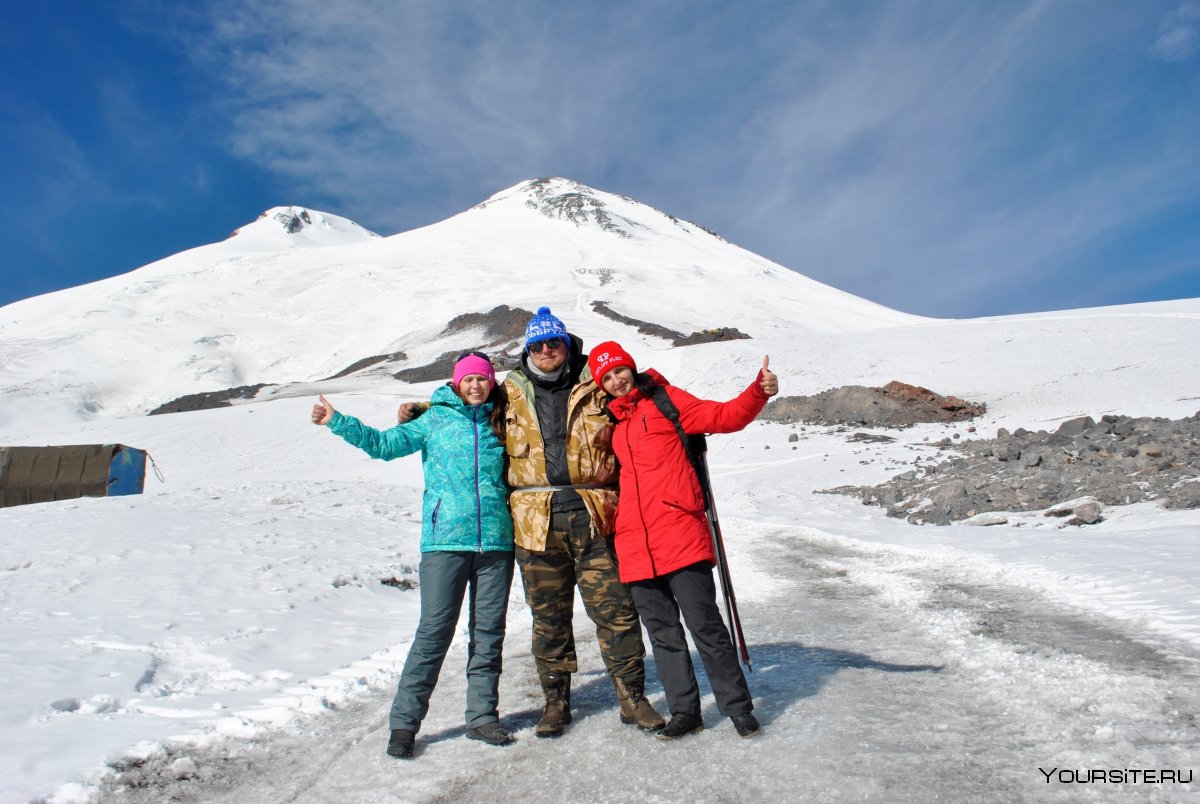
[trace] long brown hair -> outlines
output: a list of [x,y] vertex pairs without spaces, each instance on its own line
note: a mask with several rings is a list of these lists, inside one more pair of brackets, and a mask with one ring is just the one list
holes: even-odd
[[503,382],[497,380],[485,401],[491,403],[493,407],[490,413],[489,420],[493,430],[501,444],[505,443],[506,429],[506,412],[508,404],[508,396]]

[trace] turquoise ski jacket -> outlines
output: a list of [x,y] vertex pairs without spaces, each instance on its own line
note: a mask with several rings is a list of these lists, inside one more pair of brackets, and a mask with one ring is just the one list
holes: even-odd
[[489,423],[490,403],[467,406],[448,384],[435,390],[430,408],[416,419],[381,432],[337,411],[328,425],[333,432],[372,457],[388,461],[421,451],[425,484],[423,503],[421,551],[513,551],[513,526],[507,503],[508,492],[504,480],[504,449]]

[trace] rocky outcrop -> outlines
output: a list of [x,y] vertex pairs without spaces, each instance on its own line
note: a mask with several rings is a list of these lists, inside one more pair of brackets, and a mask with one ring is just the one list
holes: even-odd
[[954,422],[973,418],[986,412],[986,404],[967,402],[953,396],[943,396],[927,389],[893,380],[883,387],[847,386],[831,389],[812,396],[792,396],[780,397],[772,401],[761,416],[765,420],[783,423],[795,423],[903,428],[919,423]]
[[735,328],[729,327],[721,327],[695,331],[688,335],[675,331],[663,326],[639,320],[616,312],[604,300],[592,301],[592,309],[604,317],[636,328],[640,334],[649,335],[671,341],[674,346],[683,346],[722,341],[747,339],[751,337]]
[[[426,364],[395,369],[409,360],[405,352],[398,352],[368,356],[355,361],[324,381],[333,380],[357,374],[391,374],[395,378],[414,383],[447,379],[452,375],[454,362],[463,351],[478,349],[490,355],[498,371],[515,368],[517,360],[507,354],[520,345],[525,327],[534,314],[527,310],[499,305],[485,313],[469,313],[458,316],[448,322],[438,337],[460,345]],[[272,388],[271,393],[288,390],[286,385],[258,384],[182,396],[152,410],[149,415],[192,411],[227,406],[236,402],[253,400],[263,388]]]
[[935,408],[953,419],[971,418],[986,413],[986,404],[966,402],[954,396],[942,396],[922,387],[911,385],[893,380],[881,389],[883,395],[904,405],[915,407]]
[[216,391],[185,395],[164,404],[150,411],[148,415],[154,415],[194,411],[229,406],[235,401],[247,401],[253,399],[259,391],[268,385],[261,383]]
[[[723,242],[727,242],[712,230],[688,220],[679,218],[626,196],[604,193],[569,179],[558,177],[544,177],[529,181],[519,186],[526,196],[525,205],[548,217],[569,221],[577,226],[593,226],[622,238],[630,239],[637,233],[654,227],[659,216],[686,232],[699,230]],[[633,206],[632,215],[642,218],[642,221],[612,212],[604,199],[623,201]],[[478,207],[487,206],[490,200]]]
[[400,362],[407,359],[407,355],[403,352],[396,352],[387,354],[370,356],[356,361],[340,371],[325,379],[328,380],[337,379],[363,370],[369,367],[381,364]]
[[294,208],[289,210],[277,212],[275,218],[284,226],[286,233],[293,234],[298,232],[308,225],[311,225],[312,220],[307,210]]
[[531,181],[526,188],[530,196],[525,204],[547,216],[569,221],[577,225],[592,224],[603,230],[624,238],[631,238],[633,230],[646,228],[621,216],[610,213],[603,201],[589,191],[588,187],[560,178],[544,178]]
[[498,372],[516,368],[517,358],[507,354],[517,349],[523,340],[525,328],[535,313],[521,308],[512,308],[506,305],[499,305],[486,313],[469,313],[458,316],[448,322],[438,338],[456,338],[461,335],[461,347],[444,352],[435,360],[421,366],[409,367],[394,373],[395,378],[411,383],[433,381],[449,378],[452,374],[454,362],[465,350],[479,350],[489,355]]
[[[1074,524],[1088,524],[1100,520],[1102,507],[1157,499],[1167,508],[1200,508],[1200,412],[1190,418],[1175,419],[1105,415],[1098,422],[1087,416],[1064,421],[1054,432],[999,429],[995,438],[956,442],[946,438],[937,446],[962,453],[937,464],[904,472],[884,484],[868,487],[846,486],[824,491],[858,496],[864,503],[886,507],[889,516],[904,517],[912,523],[947,524],[954,521],[986,518],[995,512],[1026,512],[1047,509],[1050,516],[1074,515]],[[973,524],[995,524],[1003,519],[993,515]]]
[[485,313],[469,313],[460,315],[449,321],[440,336],[449,336],[467,333],[483,329],[482,345],[494,345],[523,339],[525,328],[534,315],[531,311],[520,308],[514,308],[501,304]]

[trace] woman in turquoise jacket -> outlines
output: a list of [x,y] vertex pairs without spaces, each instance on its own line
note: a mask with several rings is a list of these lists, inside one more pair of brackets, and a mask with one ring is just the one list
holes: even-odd
[[322,396],[312,412],[312,423],[325,426],[375,459],[391,460],[421,451],[425,482],[419,575],[421,600],[420,620],[400,678],[390,714],[389,755],[408,759],[454,633],[464,597],[470,594],[466,721],[468,737],[496,745],[513,743],[513,735],[498,722],[498,688],[508,599],[513,572],[513,532],[503,471],[504,393],[488,357],[472,351],[456,360],[452,382],[435,390],[429,410],[415,420],[381,432],[339,412]]

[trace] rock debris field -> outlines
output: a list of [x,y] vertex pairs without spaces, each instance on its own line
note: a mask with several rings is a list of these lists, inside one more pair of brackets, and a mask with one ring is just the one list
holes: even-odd
[[[960,441],[944,439],[935,446],[957,455],[903,472],[887,482],[876,486],[841,486],[819,491],[856,496],[866,504],[885,507],[889,516],[902,517],[915,524],[947,524],[960,521],[978,525],[1004,524],[1008,514],[1044,511],[1047,517],[1060,517],[1069,525],[1088,525],[1102,520],[1104,507],[1156,500],[1169,509],[1200,509],[1200,412],[1190,417],[1178,419],[1105,415],[1098,421],[1086,416],[1064,421],[1055,431],[998,430],[995,438]],[[843,387],[810,397],[786,397],[768,408],[766,419],[807,424],[903,428],[919,422],[960,421],[981,414],[987,406],[937,394],[922,388],[894,382],[883,388]],[[887,437],[855,432],[850,440],[873,440]]]

